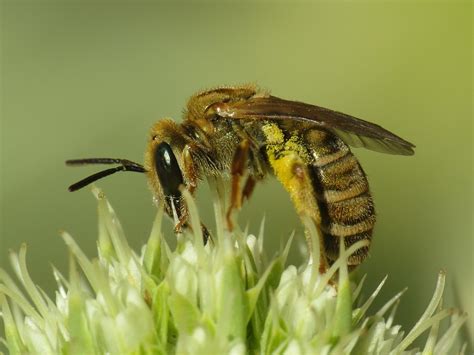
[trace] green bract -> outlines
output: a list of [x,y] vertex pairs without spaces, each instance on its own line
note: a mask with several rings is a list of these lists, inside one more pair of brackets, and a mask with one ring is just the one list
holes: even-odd
[[[193,202],[186,192],[194,234],[189,232],[179,235],[176,250],[171,250],[161,232],[162,210],[158,213],[148,242],[138,254],[129,247],[117,217],[102,192],[94,188],[99,206],[98,260],[88,259],[71,236],[64,232],[62,236],[71,253],[69,277],[64,277],[57,269],[52,270],[59,286],[53,301],[30,279],[26,266],[26,246],[10,256],[15,271],[26,292],[21,291],[9,275],[0,269],[0,303],[5,332],[3,342],[10,354],[29,353],[52,354],[173,354],[244,354],[248,353],[277,354],[416,354],[444,354],[452,351],[455,335],[467,316],[451,309],[442,309],[441,302],[445,276],[440,273],[433,298],[415,326],[407,333],[394,324],[394,314],[403,291],[396,295],[379,310],[367,312],[385,280],[366,301],[358,300],[363,281],[356,287],[350,286],[345,258],[364,244],[360,242],[345,251],[341,250],[341,257],[324,276],[318,273],[318,260],[311,260],[301,267],[285,266],[290,243],[268,263],[263,248],[263,227],[258,237],[239,231],[229,233],[224,230],[220,201],[216,198],[216,231],[213,242],[203,246],[199,217]],[[413,341],[425,331],[430,331],[424,349],[412,349]],[[313,255],[319,255],[315,230],[308,224],[308,236],[313,239]],[[452,318],[447,330],[440,338],[438,330],[441,319]],[[356,299],[362,306],[355,306]]]

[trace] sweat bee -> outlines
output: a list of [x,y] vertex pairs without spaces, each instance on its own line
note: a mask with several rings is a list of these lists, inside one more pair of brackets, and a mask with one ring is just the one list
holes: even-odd
[[[366,174],[348,146],[364,147],[375,151],[392,154],[413,155],[415,146],[378,125],[335,111],[310,104],[278,98],[252,85],[241,85],[215,88],[195,94],[188,100],[183,122],[179,124],[170,119],[159,120],[151,129],[143,165],[124,159],[99,158],[72,160],[67,161],[67,165],[96,164],[119,164],[119,166],[99,172],[70,186],[69,191],[75,191],[96,180],[119,171],[129,171],[145,173],[155,200],[164,201],[166,214],[179,218],[178,228],[187,226],[187,208],[181,193],[182,186],[194,193],[200,180],[206,177],[230,175],[231,183],[230,207],[227,212],[227,224],[232,229],[231,211],[240,208],[244,200],[250,198],[256,184],[268,175],[275,175],[288,192],[299,216],[313,220],[319,233],[323,262],[326,266],[333,263],[339,252],[339,241],[342,236],[346,248],[360,240],[370,241],[376,218],[373,200],[370,193]],[[353,268],[360,264],[368,255],[368,246],[355,251],[348,260],[348,264]]]

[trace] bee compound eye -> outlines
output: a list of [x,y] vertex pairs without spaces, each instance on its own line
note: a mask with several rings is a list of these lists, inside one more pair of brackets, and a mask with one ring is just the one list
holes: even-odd
[[175,156],[169,144],[165,142],[161,142],[156,148],[155,153],[155,164],[156,172],[165,196],[178,197],[180,196],[179,186],[184,183],[183,176]]

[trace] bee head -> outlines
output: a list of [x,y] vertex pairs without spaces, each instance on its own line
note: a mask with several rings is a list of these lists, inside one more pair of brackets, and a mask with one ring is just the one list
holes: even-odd
[[147,174],[149,185],[153,193],[154,201],[158,202],[163,201],[166,213],[172,218],[179,218],[185,213],[185,206],[181,193],[181,188],[186,186],[186,177],[183,173],[182,151],[185,145],[185,136],[178,125],[168,118],[160,121],[151,129],[151,137],[145,155],[145,166],[126,159],[106,158],[91,158],[67,160],[65,164],[72,166],[106,164],[117,164],[118,166],[100,171],[77,182],[69,186],[69,191],[76,191],[102,178],[120,171],[129,171],[143,173]]
[[182,152],[186,143],[183,133],[179,125],[169,119],[162,119],[152,127],[150,140],[145,155],[145,168],[147,171],[148,182],[153,194],[155,203],[163,202],[167,214],[172,218],[179,218],[183,215],[185,207],[181,192],[181,189],[187,185],[183,167]]

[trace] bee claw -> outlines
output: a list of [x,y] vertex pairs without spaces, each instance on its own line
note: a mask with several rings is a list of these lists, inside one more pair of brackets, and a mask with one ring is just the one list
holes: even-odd
[[203,241],[205,245],[210,241],[212,244],[213,240],[212,236],[209,231],[205,225],[201,223],[201,228],[203,236]]
[[180,234],[182,231],[182,227],[179,222],[174,228],[173,230],[175,234]]
[[175,225],[174,229],[174,233],[178,234],[181,233],[182,233],[183,227],[186,227],[187,223],[185,216],[182,216],[176,225]]

